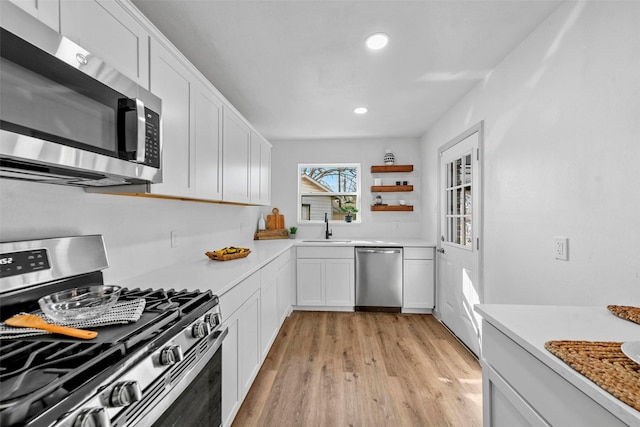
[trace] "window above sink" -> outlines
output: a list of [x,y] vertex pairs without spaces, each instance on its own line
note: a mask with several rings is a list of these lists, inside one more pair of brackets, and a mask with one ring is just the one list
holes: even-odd
[[344,222],[347,215],[351,209],[352,223],[361,223],[358,213],[360,211],[361,167],[359,163],[332,163],[314,164],[306,163],[298,165],[298,223],[303,224],[323,223],[326,212],[330,222]]

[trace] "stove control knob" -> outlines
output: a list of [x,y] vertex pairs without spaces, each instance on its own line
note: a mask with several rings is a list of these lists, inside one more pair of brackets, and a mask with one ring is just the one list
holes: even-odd
[[215,329],[220,323],[220,317],[219,313],[207,313],[204,318],[205,322],[209,324],[211,328]]
[[209,323],[203,322],[198,322],[193,325],[192,330],[192,337],[195,338],[202,338],[207,336],[211,331],[211,329]]
[[114,407],[120,407],[127,406],[142,399],[142,393],[139,385],[137,381],[124,381],[116,383],[111,390],[109,402],[109,406]]
[[73,423],[73,427],[110,427],[111,423],[105,408],[101,407],[92,407],[94,408],[83,409],[79,414]]
[[160,362],[162,365],[169,366],[183,360],[184,356],[181,347],[178,345],[169,345],[162,350],[160,354]]

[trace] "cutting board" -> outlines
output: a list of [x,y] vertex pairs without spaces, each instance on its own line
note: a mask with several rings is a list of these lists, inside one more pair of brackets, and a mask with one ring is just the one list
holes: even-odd
[[262,240],[283,239],[288,239],[289,235],[288,231],[284,229],[278,230],[273,229],[271,230],[261,230],[257,231],[254,235],[254,240]]
[[267,215],[266,226],[267,230],[280,230],[285,228],[284,223],[284,216],[279,214],[278,208],[272,208],[272,215]]

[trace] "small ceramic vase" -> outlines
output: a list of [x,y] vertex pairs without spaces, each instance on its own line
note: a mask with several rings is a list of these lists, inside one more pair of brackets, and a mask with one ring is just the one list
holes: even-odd
[[395,157],[393,153],[392,153],[390,149],[388,149],[387,148],[386,153],[384,156],[384,164],[387,165],[393,165],[395,162]]

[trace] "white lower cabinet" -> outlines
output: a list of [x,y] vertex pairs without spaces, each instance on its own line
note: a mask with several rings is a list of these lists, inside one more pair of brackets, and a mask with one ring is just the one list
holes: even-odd
[[231,424],[246,394],[260,367],[260,272],[256,272],[220,296],[220,307],[225,326],[229,328],[229,332],[223,343],[222,378],[222,394],[223,424],[226,426]]
[[238,411],[243,400],[250,388],[278,332],[283,320],[289,312],[295,297],[295,287],[291,250],[288,250],[235,286],[224,294],[220,295],[220,306],[224,322],[229,331],[223,343],[222,404],[223,426],[230,426]]
[[229,426],[238,410],[241,402],[238,372],[239,336],[239,332],[238,321],[240,313],[239,312],[226,319],[223,326],[228,328],[228,333],[223,342],[222,355],[222,415],[223,425]]
[[278,330],[279,325],[277,295],[277,283],[276,279],[278,267],[277,260],[273,260],[261,269],[260,273],[261,281],[261,358],[265,358],[267,354]]
[[258,289],[237,311],[224,322],[229,331],[223,343],[222,364],[222,416],[224,426],[230,425],[234,418],[260,367],[259,331],[260,327],[260,293]]
[[353,309],[355,302],[355,272],[354,251],[352,247],[331,248],[323,247],[297,247],[297,304],[298,308],[309,307],[341,307],[345,309]]
[[260,292],[255,292],[243,306],[238,325],[239,335],[239,373],[241,389],[241,395],[244,397],[248,391],[260,367],[261,358],[260,347]]
[[534,355],[485,320],[483,320],[482,356],[481,361],[483,376],[483,424],[491,427],[538,426],[604,426],[611,427],[628,425],[595,401],[545,364]]
[[278,264],[278,270],[276,278],[277,294],[277,308],[278,324],[281,325],[290,313],[291,309],[296,303],[296,284],[294,254],[295,248],[292,248],[279,256],[277,260]]
[[434,308],[435,302],[435,277],[434,248],[418,248],[404,247],[403,284],[403,304],[402,308],[403,312],[419,311],[422,312],[429,312]]

